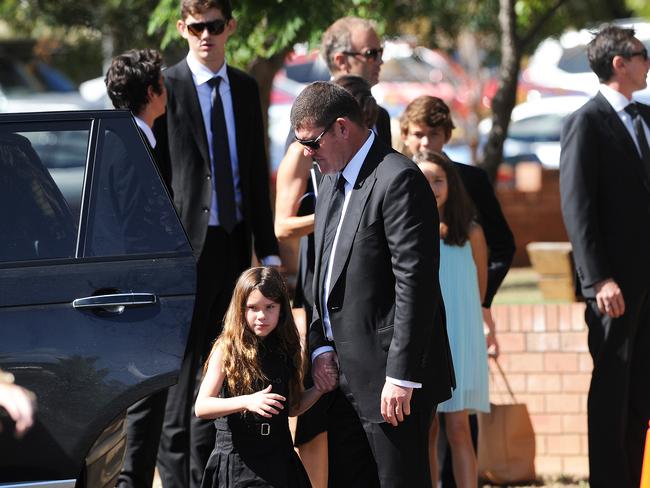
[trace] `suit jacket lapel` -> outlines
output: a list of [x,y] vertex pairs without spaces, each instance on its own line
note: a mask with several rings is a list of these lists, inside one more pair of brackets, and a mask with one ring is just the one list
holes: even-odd
[[617,146],[622,150],[621,159],[629,161],[636,171],[643,182],[645,187],[650,191],[650,182],[648,182],[647,175],[636,145],[629,132],[613,108],[599,91],[594,100],[598,103],[600,109],[603,114],[603,120],[607,125],[613,138],[616,140]]
[[198,95],[193,79],[192,74],[186,61],[182,60],[182,69],[179,70],[179,75],[174,88],[174,93],[176,93],[181,105],[186,108],[186,116],[188,127],[194,127],[195,129],[191,131],[195,139],[204,161],[209,165],[210,159],[206,131],[203,121],[203,116],[199,102]]
[[373,145],[364,162],[356,182],[353,187],[347,207],[342,226],[339,233],[334,259],[330,284],[331,291],[340,278],[347,262],[361,218],[367,201],[376,180],[375,175],[375,170],[382,158],[378,153],[379,146],[376,141]]
[[246,159],[242,156],[242,151],[246,146],[246,142],[244,139],[247,133],[247,129],[250,130],[247,126],[247,122],[246,118],[248,115],[247,100],[241,90],[242,84],[237,82],[237,73],[227,65],[227,72],[229,80],[233,110],[235,122],[235,127],[237,150],[238,162],[240,169],[246,163]]
[[[321,255],[323,247],[327,210],[329,207],[335,183],[335,179],[336,175],[324,175],[319,186],[319,197],[316,203],[316,213],[319,217],[315,219],[314,238],[316,262],[314,264],[314,302],[315,306],[319,307],[321,301],[323,280],[321,273],[324,271],[321,265]],[[320,215],[325,216],[320,219]]]

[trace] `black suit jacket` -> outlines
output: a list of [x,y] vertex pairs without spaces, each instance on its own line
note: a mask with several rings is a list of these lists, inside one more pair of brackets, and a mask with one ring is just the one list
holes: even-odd
[[[423,383],[423,388],[413,390],[412,409],[427,408],[450,397],[453,380],[451,361],[438,276],[439,254],[439,223],[434,196],[424,176],[412,161],[375,139],[352,191],[335,252],[331,281],[331,289],[327,305],[340,367],[346,378],[362,418],[376,423],[383,422],[380,411],[380,396],[387,375],[393,378]],[[320,262],[322,250],[325,221],[337,175],[324,176],[319,188],[315,225],[316,259],[314,277],[314,318],[310,330],[310,350],[327,344],[322,323],[322,287],[326,264]]]
[[[561,136],[560,185],[563,216],[572,246],[576,269],[584,297],[595,297],[593,285],[602,280],[612,278],[620,285],[624,295],[647,288],[650,274],[650,182],[633,139],[608,101],[599,93],[567,119]],[[650,126],[650,108],[644,105],[640,109],[646,123]]]
[[383,142],[390,147],[392,147],[391,127],[390,122],[390,116],[386,109],[378,105],[378,109],[377,118],[375,125],[379,139]]
[[486,172],[480,168],[460,163],[455,163],[464,185],[477,210],[479,221],[483,229],[489,251],[488,262],[488,277],[486,293],[483,306],[489,308],[498,289],[509,269],[515,252],[515,244],[513,235],[504,216]]
[[[159,164],[163,175],[173,195],[174,203],[197,257],[201,254],[207,231],[212,190],[211,171],[208,144],[196,88],[186,59],[163,71],[168,100],[166,115],[157,120],[155,126]],[[227,71],[229,78],[234,112],[243,218],[247,239],[247,248],[250,253],[253,234],[256,254],[260,257],[279,254],[277,242],[274,234],[269,189],[268,163],[264,145],[263,128],[258,87],[254,79],[240,70],[228,66]]]

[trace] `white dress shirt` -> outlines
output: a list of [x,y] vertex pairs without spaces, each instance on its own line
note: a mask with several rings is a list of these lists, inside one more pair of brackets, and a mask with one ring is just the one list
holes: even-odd
[[156,144],[156,140],[153,132],[151,128],[141,119],[134,115],[134,117],[136,124],[142,131],[146,137],[151,147],[151,148],[155,148]]
[[[354,184],[356,183],[359,173],[364,162],[376,137],[374,131],[369,130],[367,139],[365,142],[338,176],[345,179],[344,192],[344,201],[339,222],[338,223],[328,262],[325,271],[325,279],[323,285],[321,301],[322,317],[321,317],[325,335],[328,340],[334,341],[333,331],[331,326],[327,304],[331,281],[332,272],[340,230],[342,226]],[[419,383],[395,379],[387,376],[386,379],[394,384],[405,387],[419,388],[423,385]],[[330,346],[323,346],[316,349],[312,354],[312,362],[318,355],[335,350]]]
[[[626,112],[625,109],[628,105],[635,101],[629,99],[624,95],[605,84],[601,84],[599,90],[615,111],[622,122],[630,134],[636,146],[640,156],[642,157],[640,147],[636,135],[631,115]],[[644,120],[642,118],[646,140],[650,142],[650,130]]]

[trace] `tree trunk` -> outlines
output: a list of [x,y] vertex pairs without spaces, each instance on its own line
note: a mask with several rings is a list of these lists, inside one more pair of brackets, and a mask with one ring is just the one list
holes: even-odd
[[501,60],[499,72],[499,85],[492,102],[492,126],[485,149],[483,161],[481,165],[487,172],[492,182],[496,179],[498,167],[503,158],[503,145],[507,134],[511,113],[516,101],[516,96],[522,49],[516,31],[516,15],[514,9],[514,0],[500,0],[499,19],[500,29],[502,33],[501,40]]

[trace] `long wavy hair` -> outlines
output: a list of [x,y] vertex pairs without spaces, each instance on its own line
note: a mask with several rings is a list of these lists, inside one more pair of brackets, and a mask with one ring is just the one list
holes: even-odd
[[[223,367],[229,392],[234,396],[247,395],[261,389],[268,379],[262,371],[258,357],[259,349],[263,341],[273,341],[274,347],[278,347],[280,353],[286,356],[291,372],[289,383],[289,405],[294,406],[298,404],[302,387],[302,358],[299,335],[291,313],[289,297],[285,281],[277,270],[271,267],[255,267],[244,271],[237,281],[231,301],[224,319],[223,331],[213,346],[211,354],[219,347],[223,356]],[[246,320],[246,306],[249,295],[256,289],[265,297],[281,305],[277,327],[265,338],[259,338],[249,327]]]
[[447,200],[444,206],[444,215],[440,215],[441,226],[446,225],[446,235],[442,238],[447,245],[462,246],[469,238],[469,233],[476,220],[476,209],[465,188],[459,173],[454,164],[446,155],[436,152],[423,151],[415,155],[415,163],[432,163],[442,168],[447,177],[448,191]]

